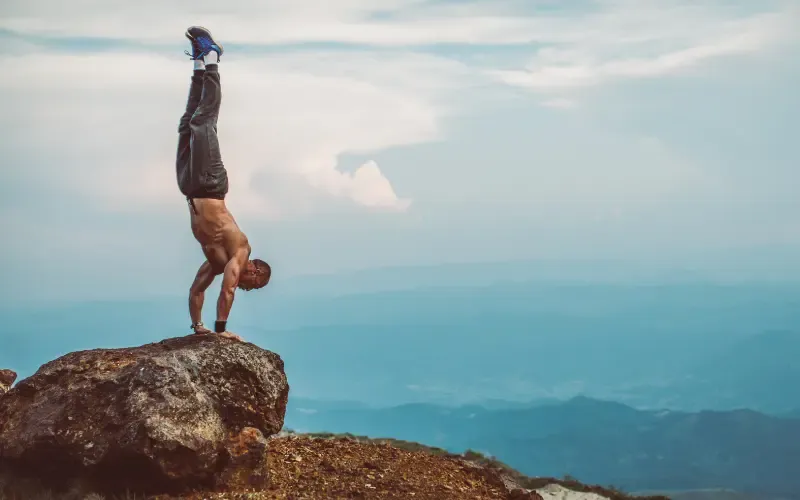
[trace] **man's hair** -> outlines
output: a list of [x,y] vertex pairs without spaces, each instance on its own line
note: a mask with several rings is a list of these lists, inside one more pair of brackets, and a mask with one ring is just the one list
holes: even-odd
[[243,290],[247,291],[255,289],[259,289],[267,285],[271,276],[271,267],[265,261],[258,259],[252,259],[250,262],[254,265],[241,274],[238,287]]

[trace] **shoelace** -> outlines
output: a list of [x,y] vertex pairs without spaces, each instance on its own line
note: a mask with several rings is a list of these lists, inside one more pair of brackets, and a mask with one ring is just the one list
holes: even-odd
[[[203,53],[210,49],[214,48],[215,46],[210,39],[203,37],[199,37],[201,38],[196,39],[200,49],[199,53]],[[187,49],[183,52],[188,56],[193,59],[197,59],[202,56],[198,55],[199,56],[195,56],[194,51],[190,53]]]

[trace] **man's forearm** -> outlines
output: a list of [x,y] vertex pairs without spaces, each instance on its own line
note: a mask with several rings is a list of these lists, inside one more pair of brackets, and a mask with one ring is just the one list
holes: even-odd
[[191,290],[189,298],[189,310],[192,324],[196,324],[201,321],[203,302],[204,304],[204,291],[199,291]]
[[231,310],[234,299],[235,293],[235,288],[234,290],[223,288],[220,293],[219,298],[217,304],[217,321],[227,321],[229,314]]
[[213,281],[214,277],[214,273],[209,263],[207,261],[202,264],[190,288],[189,299],[189,310],[192,323],[194,325],[201,321],[202,313],[202,309],[204,302],[204,292]]
[[230,260],[226,266],[223,275],[223,280],[219,297],[217,304],[217,325],[215,325],[215,330],[225,329],[227,320],[233,303],[236,289],[238,284],[243,262],[247,255],[240,250],[235,257]]

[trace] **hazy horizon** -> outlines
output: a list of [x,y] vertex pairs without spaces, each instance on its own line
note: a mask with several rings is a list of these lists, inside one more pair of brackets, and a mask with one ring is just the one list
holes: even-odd
[[[800,282],[716,282],[674,275],[672,280],[610,279],[616,271],[608,269],[590,279],[569,279],[570,273],[517,263],[372,270],[353,274],[347,279],[335,274],[281,282],[266,293],[237,293],[230,329],[284,358],[294,397],[354,401],[383,406],[411,402],[457,404],[487,400],[530,401],[545,398],[564,399],[579,395],[619,401],[638,407],[670,407],[674,409],[748,408],[777,413],[799,409],[800,403],[783,388],[800,376],[785,357],[791,349],[800,348]],[[29,376],[40,364],[72,350],[134,345],[190,333],[185,296],[176,296],[3,307],[7,325],[1,334],[0,365]],[[724,385],[737,393],[727,396],[717,390]],[[780,373],[769,374],[766,368],[776,363]],[[583,270],[572,268],[573,276],[585,275]],[[207,309],[204,318],[213,316],[213,308]],[[716,371],[732,381],[717,378]],[[697,380],[682,381],[689,374]],[[764,338],[749,346],[745,342]]]

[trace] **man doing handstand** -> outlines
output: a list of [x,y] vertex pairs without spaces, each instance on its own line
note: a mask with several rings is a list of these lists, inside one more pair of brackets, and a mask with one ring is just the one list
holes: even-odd
[[176,165],[178,187],[187,199],[193,234],[200,244],[206,259],[199,269],[190,289],[189,312],[195,333],[212,333],[203,323],[201,317],[205,292],[217,275],[223,274],[221,290],[217,303],[215,333],[239,339],[226,328],[236,289],[250,290],[264,287],[270,281],[271,269],[267,262],[257,259],[250,260],[251,247],[246,236],[240,229],[225,204],[225,197],[228,191],[228,176],[222,161],[217,134],[217,123],[221,100],[221,86],[218,64],[223,51],[222,46],[216,43],[207,29],[193,25],[184,34],[191,41],[192,53],[186,52],[195,63],[186,110],[180,120]]

